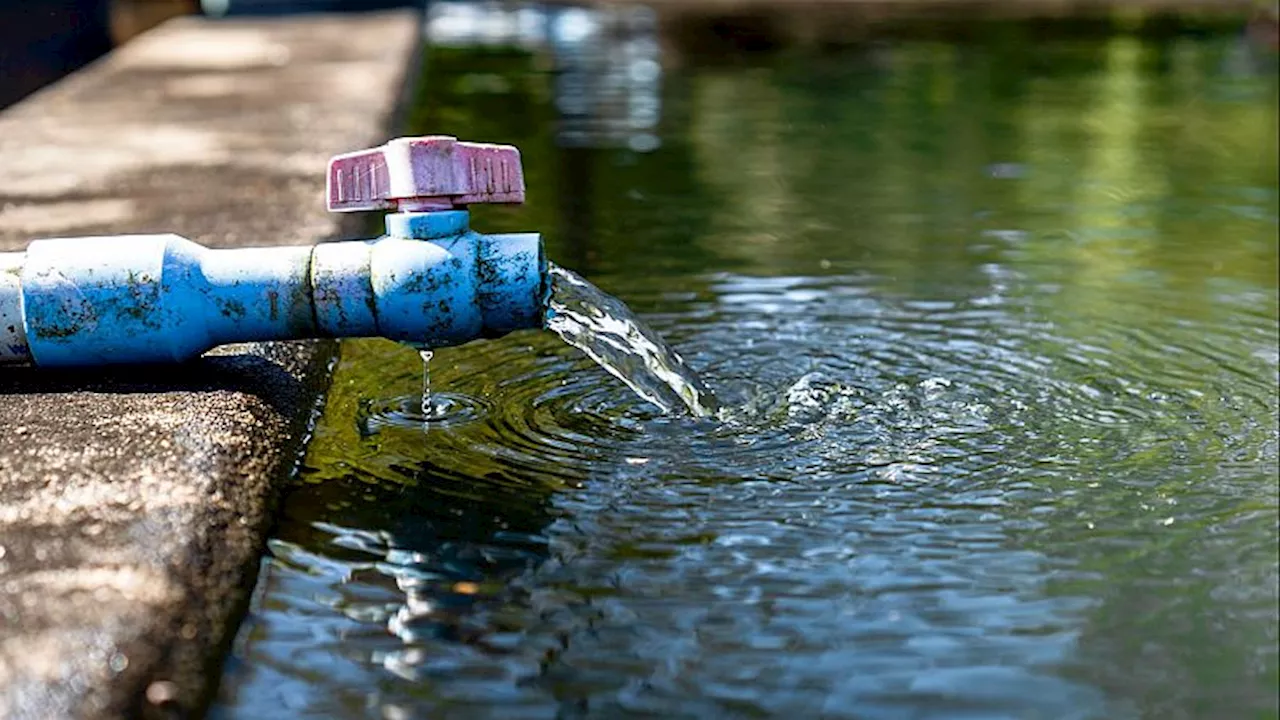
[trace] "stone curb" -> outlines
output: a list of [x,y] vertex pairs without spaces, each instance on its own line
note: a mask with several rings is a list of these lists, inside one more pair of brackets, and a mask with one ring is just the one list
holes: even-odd
[[[72,372],[0,369],[0,717],[179,717],[200,714],[213,694],[221,663],[251,592],[280,485],[297,462],[333,356],[335,343],[283,343],[232,347],[185,366]],[[96,63],[0,114],[0,250],[17,250],[36,237],[173,231],[210,246],[296,244],[358,234],[359,228],[325,212],[325,163],[331,154],[383,143],[414,65],[421,25],[415,12],[220,21],[186,18],[165,24]]]

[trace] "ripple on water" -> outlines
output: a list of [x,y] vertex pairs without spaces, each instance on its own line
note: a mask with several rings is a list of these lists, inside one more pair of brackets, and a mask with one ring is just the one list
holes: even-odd
[[[1060,338],[1052,325],[1016,320],[1018,301],[897,304],[867,299],[851,277],[771,279],[722,276],[723,295],[690,303],[694,326],[681,348],[704,365],[722,405],[714,419],[665,416],[570,349],[537,334],[441,354],[432,370],[450,421],[429,423],[432,441],[424,446],[414,396],[363,403],[353,421],[377,450],[321,487],[361,477],[399,478],[394,486],[367,485],[368,501],[308,514],[307,533],[275,542],[269,592],[282,610],[266,613],[267,640],[257,645],[287,677],[320,663],[334,674],[325,684],[306,685],[304,707],[356,701],[406,708],[439,708],[455,702],[535,716],[584,701],[597,716],[640,713],[690,717],[734,713],[883,717],[958,711],[984,716],[1121,717],[1133,714],[1085,664],[1109,574],[1092,559],[1128,549],[1137,523],[1149,534],[1175,537],[1182,522],[1218,513],[1223,532],[1256,532],[1222,491],[1234,482],[1250,493],[1259,458],[1244,458],[1239,480],[1170,495],[1199,456],[1197,426],[1217,437],[1272,437],[1275,431],[1238,415],[1240,404],[1256,401],[1247,382],[1218,397],[1208,391],[1253,367],[1222,367],[1215,352],[1165,355],[1168,363],[1148,367],[1151,356],[1180,339],[1174,326],[1133,339],[1122,324],[1101,324],[1088,344]],[[1270,596],[1254,591],[1230,597],[1235,606],[1259,609]],[[300,637],[333,639],[298,656],[289,655]],[[735,342],[758,351],[716,356],[714,349]],[[1198,390],[1169,380],[1186,373],[1200,377]],[[1199,581],[1222,571],[1200,562]],[[857,333],[832,334],[829,325],[857,326]],[[1257,567],[1257,561],[1232,557],[1230,567]]]
[[[980,126],[943,123],[912,128],[879,121],[864,134],[892,155],[846,155],[825,118],[783,133],[753,133],[752,144],[817,138],[752,158],[779,158],[777,204],[701,213],[723,199],[712,193],[678,208],[678,237],[642,236],[679,245],[699,218],[696,263],[750,270],[655,278],[630,271],[605,278],[702,374],[722,405],[713,417],[667,416],[680,397],[647,402],[549,334],[526,334],[437,353],[431,380],[452,404],[424,431],[407,392],[421,380],[413,351],[345,352],[299,488],[289,495],[258,598],[225,684],[228,714],[414,717],[1149,717],[1275,715],[1277,571],[1278,327],[1274,278],[1247,265],[1274,269],[1275,190],[1234,195],[1225,211],[1190,192],[1214,169],[1176,165],[1199,152],[1142,156],[1172,124],[1112,100],[1155,102],[1173,92],[1106,95],[1099,109],[1126,122],[1062,124],[1098,116],[1054,97],[1097,84],[1067,73],[1068,82],[1040,76],[1015,116],[1033,118],[1005,151],[977,161],[958,149],[954,165],[911,154],[938,127],[958,127],[968,149]],[[769,91],[766,127],[829,116],[822,103],[858,98],[851,120],[876,116],[875,92],[804,96],[803,104]],[[849,167],[902,168],[858,189],[819,181]],[[717,236],[717,222],[734,228],[778,216],[783,233]],[[610,205],[631,232],[664,232],[635,206]],[[932,103],[890,103],[917,119],[973,93]],[[880,193],[899,177],[929,177],[896,200]],[[918,63],[932,88],[947,60],[932,51]],[[833,193],[810,207],[794,176],[813,169],[809,192]],[[1124,44],[1106,48],[1108,73],[1124,70]],[[985,164],[1028,154],[1025,174]],[[1232,113],[1231,137],[1250,138],[1245,116]],[[698,93],[735,80],[728,72],[707,76]],[[702,164],[698,182],[726,182]],[[1139,143],[1103,146],[1134,130]],[[1132,192],[1155,169],[1150,195]],[[985,167],[995,189],[973,188]],[[1177,66],[1199,67],[1180,45]],[[960,54],[986,78],[980,55]],[[791,224],[812,209],[817,224]]]
[[[417,486],[413,505],[390,518],[367,509],[324,514],[311,525],[316,541],[274,544],[276,595],[315,598],[306,618],[329,612],[353,678],[381,671],[407,684],[378,690],[385,703],[412,702],[415,685],[439,683],[451,700],[544,708],[559,688],[590,700],[597,712],[828,714],[860,707],[860,717],[893,717],[930,708],[1013,714],[1032,708],[1055,717],[1094,716],[1107,706],[1105,695],[1067,676],[1094,598],[1089,593],[1051,592],[1053,584],[1093,582],[1092,571],[1024,539],[1076,501],[1074,476],[1100,469],[1124,452],[1096,431],[1117,429],[1105,412],[1121,402],[1135,412],[1113,416],[1133,425],[1155,414],[1148,388],[1082,392],[1074,368],[1118,361],[1104,344],[1054,355],[1042,327],[1008,322],[1001,309],[950,302],[900,306],[822,290],[856,281],[849,278],[774,280],[726,279],[734,289],[691,339],[692,356],[743,335],[739,315],[758,318],[749,338],[768,347],[782,333],[792,353],[753,352],[725,358],[706,368],[724,405],[714,419],[666,417],[570,350],[536,336],[472,349],[453,366],[434,367],[441,418],[431,418],[432,443],[423,447],[416,396],[365,402],[354,420],[365,437],[381,444],[370,474],[397,474]],[[825,332],[827,322],[857,323],[861,331],[845,338]],[[336,682],[324,692],[360,694],[359,685]],[[381,507],[392,498],[375,487],[370,504]],[[788,321],[799,314],[815,323],[805,329]],[[776,310],[763,318],[752,309],[762,304]],[[984,327],[988,343],[971,340]]]
[[438,391],[430,394],[425,407],[422,395],[408,395],[379,400],[370,399],[362,403],[357,421],[362,433],[366,435],[375,433],[388,426],[417,430],[449,427],[478,421],[487,416],[491,410],[491,404],[482,398],[454,392]]

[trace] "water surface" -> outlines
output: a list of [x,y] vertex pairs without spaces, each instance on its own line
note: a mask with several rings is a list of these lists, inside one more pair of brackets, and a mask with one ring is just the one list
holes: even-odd
[[656,150],[557,148],[554,82],[538,59],[518,52],[432,49],[415,130],[519,144],[525,159],[530,205],[476,212],[477,229],[544,231],[550,256],[627,302],[703,374],[723,405],[717,418],[667,416],[548,332],[436,351],[431,385],[476,400],[470,421],[427,429],[386,421],[385,399],[417,393],[422,371],[416,351],[379,341],[345,343],[327,406],[278,529],[214,711],[215,717],[407,717],[1247,718],[1277,716],[1278,489],[1277,78],[1237,37],[1028,41],[1016,32],[966,44],[902,42],[832,53],[787,53],[717,64],[689,59],[662,79],[660,145]]

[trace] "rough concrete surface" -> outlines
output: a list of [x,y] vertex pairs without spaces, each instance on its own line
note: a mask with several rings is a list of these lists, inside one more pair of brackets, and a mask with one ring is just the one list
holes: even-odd
[[[189,716],[204,709],[254,580],[277,490],[297,458],[333,352],[332,343],[287,343],[236,347],[184,366],[82,372],[0,369],[0,717],[21,718]],[[353,233],[323,208],[325,162],[332,153],[383,143],[417,45],[418,19],[412,12],[375,15],[219,22],[180,18],[150,32],[99,62],[0,114],[0,250],[20,249],[36,237],[135,232],[176,232],[211,246],[307,243]]]

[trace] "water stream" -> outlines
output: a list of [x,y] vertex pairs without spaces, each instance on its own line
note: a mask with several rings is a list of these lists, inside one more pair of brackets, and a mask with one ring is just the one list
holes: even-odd
[[552,285],[547,327],[567,343],[583,351],[605,370],[623,382],[641,397],[668,413],[687,411],[697,417],[708,417],[716,411],[717,404],[713,394],[675,351],[620,300],[605,293],[575,273],[552,264],[550,270]]
[[421,413],[425,421],[429,421],[434,415],[430,381],[430,362],[433,356],[433,352],[428,349],[419,349],[419,355],[422,362],[422,388],[420,405],[421,409]]
[[[573,272],[552,264],[549,269],[551,287],[546,327],[567,343],[583,352],[607,372],[664,413],[688,413],[695,417],[710,417],[718,407],[715,397],[698,376],[668,344],[621,301],[603,291]],[[480,398],[449,391],[432,391],[430,365],[435,354],[431,349],[417,347],[421,365],[421,392],[419,397],[404,395],[369,404],[364,419],[365,431],[372,432],[382,425],[418,426],[424,429],[451,426],[484,418],[487,404]]]

